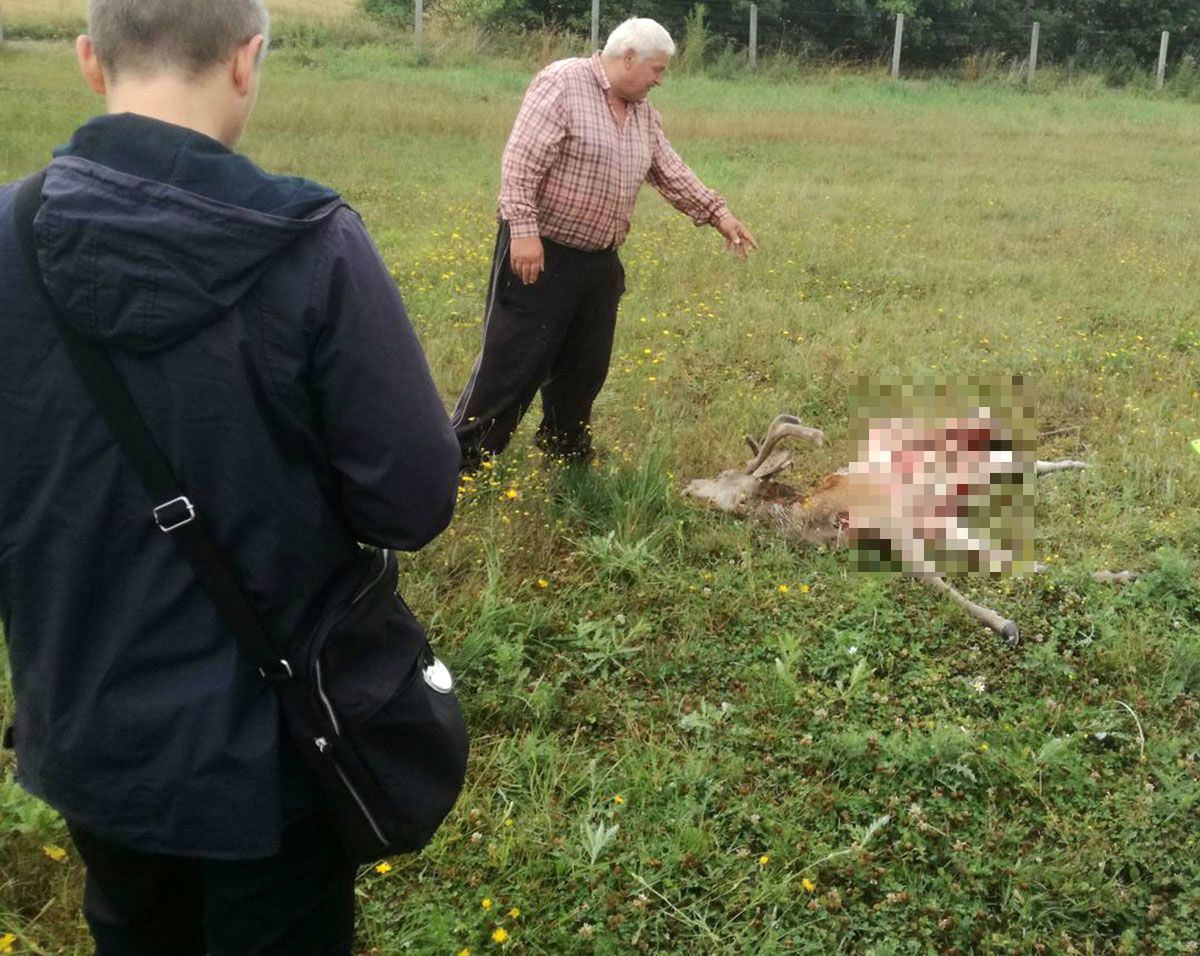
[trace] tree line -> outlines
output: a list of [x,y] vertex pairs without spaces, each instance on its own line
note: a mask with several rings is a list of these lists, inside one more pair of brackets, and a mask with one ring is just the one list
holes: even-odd
[[[1039,59],[1083,64],[1125,62],[1143,69],[1157,58],[1161,31],[1171,31],[1169,58],[1173,62],[1200,54],[1200,0],[757,0],[759,51],[816,52],[847,59],[876,59],[890,52],[896,15],[905,14],[905,63],[935,66],[958,62],[968,55],[990,53],[1021,55],[1028,51],[1031,24],[1040,22]],[[629,15],[650,16],[664,23],[678,39],[713,46],[744,46],[748,39],[750,0],[709,0],[700,15],[694,0],[601,0],[601,33]],[[591,0],[426,0],[426,8],[484,28],[524,30],[550,28],[587,34],[591,23]],[[413,0],[360,0],[364,7],[398,13],[411,11]]]

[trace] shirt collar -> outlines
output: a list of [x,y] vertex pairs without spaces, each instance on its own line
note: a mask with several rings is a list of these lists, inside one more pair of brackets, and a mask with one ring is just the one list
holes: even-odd
[[603,68],[600,52],[595,52],[590,59],[591,66],[595,77],[601,89],[607,93],[611,88],[611,84]]

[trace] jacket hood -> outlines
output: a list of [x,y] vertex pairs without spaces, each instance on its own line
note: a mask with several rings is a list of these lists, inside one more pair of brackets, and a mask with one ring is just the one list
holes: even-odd
[[80,129],[49,165],[35,227],[39,260],[47,288],[72,325],[88,337],[122,350],[146,352],[167,348],[222,317],[251,290],[273,258],[297,238],[319,227],[342,203],[334,191],[302,179],[268,175],[247,159],[200,133],[144,117],[126,114],[97,118]]

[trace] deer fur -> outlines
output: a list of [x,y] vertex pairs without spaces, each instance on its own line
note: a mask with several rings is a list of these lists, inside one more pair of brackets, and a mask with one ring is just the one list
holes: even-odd
[[[905,572],[946,597],[1013,645],[1019,641],[1018,625],[989,608],[971,601],[949,584],[933,563],[929,545],[967,556],[983,571],[1011,569],[1015,556],[962,522],[959,507],[973,496],[986,496],[995,477],[1020,473],[1023,466],[1002,443],[992,441],[1004,428],[985,414],[933,424],[896,419],[873,424],[867,440],[868,454],[807,490],[774,479],[794,463],[790,452],[780,447],[784,439],[797,438],[822,446],[824,435],[787,414],[776,416],[761,443],[745,436],[754,457],[742,468],[722,471],[716,478],[691,480],[683,493],[724,512],[760,521],[801,546],[846,547],[857,533],[867,532],[886,543],[902,558]],[[1083,461],[1037,461],[1032,468],[1036,476],[1087,467]],[[1127,572],[1096,572],[1097,581],[1122,582],[1136,579],[1136,573]]]

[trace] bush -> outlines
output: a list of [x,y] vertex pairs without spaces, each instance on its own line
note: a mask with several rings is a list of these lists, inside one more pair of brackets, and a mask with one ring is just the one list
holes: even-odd
[[706,21],[707,10],[704,4],[698,4],[686,15],[684,23],[684,35],[678,57],[678,68],[684,72],[698,72],[702,70],[710,48],[713,44],[714,38],[708,28]]
[[358,0],[359,7],[362,12],[373,19],[389,26],[404,28],[413,26],[415,18],[415,7],[414,0]]

